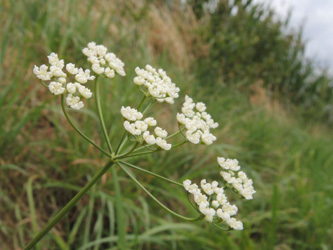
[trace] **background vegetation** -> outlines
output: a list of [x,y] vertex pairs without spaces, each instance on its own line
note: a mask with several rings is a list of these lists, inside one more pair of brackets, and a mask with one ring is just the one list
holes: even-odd
[[[304,56],[304,45],[300,32],[287,33],[288,20],[277,20],[269,8],[246,1],[235,1],[231,4],[223,0],[214,14],[202,11],[202,1],[192,1],[181,10],[177,1],[96,1],[83,0],[17,1],[1,0],[0,5],[0,65],[0,249],[20,249],[68,202],[107,159],[75,134],[62,115],[58,100],[45,89],[32,74],[32,67],[46,62],[46,55],[53,51],[66,60],[88,66],[80,50],[91,40],[104,44],[126,63],[127,77],[105,82],[103,104],[111,135],[118,141],[122,130],[119,114],[120,105],[135,105],[141,99],[132,82],[135,67],[148,64],[165,69],[181,90],[182,96],[189,94],[196,100],[206,102],[210,113],[219,124],[218,141],[212,146],[187,146],[178,151],[164,153],[134,160],[138,165],[173,179],[218,179],[216,156],[237,157],[249,176],[253,178],[257,192],[253,201],[237,203],[240,209],[238,218],[245,222],[245,231],[222,232],[205,222],[185,223],[165,213],[140,190],[119,169],[117,181],[108,173],[42,241],[36,249],[118,249],[123,244],[129,249],[331,249],[333,230],[333,192],[332,79],[324,72],[319,71]],[[184,191],[155,179],[135,172],[138,178],[168,206],[185,214],[190,214],[194,211],[187,203]],[[88,108],[71,114],[90,137],[101,144],[93,102],[87,104]],[[170,131],[175,130],[175,115],[182,102],[181,98],[175,106],[159,105],[153,110],[158,113],[159,122]]]

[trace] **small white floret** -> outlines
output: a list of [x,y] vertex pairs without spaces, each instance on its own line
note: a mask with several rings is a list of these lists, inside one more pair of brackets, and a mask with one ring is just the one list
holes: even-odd
[[80,85],[78,89],[80,94],[85,98],[87,99],[92,97],[92,93],[91,90],[86,87],[85,87],[81,85]]
[[55,95],[59,95],[64,93],[65,89],[66,88],[62,87],[62,84],[58,82],[51,82],[48,87],[49,87],[50,92],[54,94]]
[[73,96],[72,94],[70,94],[66,97],[66,101],[67,105],[74,109],[77,109],[78,110],[84,107],[84,105],[82,101],[79,100],[81,99],[77,96]]
[[151,145],[156,143],[156,141],[154,135],[152,135],[148,132],[150,131],[145,131],[143,134],[143,138],[148,145]]
[[168,134],[167,131],[159,127],[156,127],[154,131],[157,136],[163,138],[167,137]]

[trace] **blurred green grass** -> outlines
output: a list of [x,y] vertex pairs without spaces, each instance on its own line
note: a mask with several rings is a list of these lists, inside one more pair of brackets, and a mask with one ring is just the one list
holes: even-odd
[[[165,69],[181,90],[181,95],[190,94],[195,100],[207,102],[208,110],[221,126],[217,129],[218,141],[210,147],[200,146],[187,146],[178,151],[162,153],[132,160],[140,166],[176,180],[191,179],[218,179],[217,156],[233,157],[238,159],[249,176],[253,178],[257,192],[253,201],[235,203],[240,207],[239,218],[245,222],[245,231],[222,232],[204,222],[185,223],[165,213],[128,179],[125,174],[117,170],[121,199],[116,194],[115,181],[111,173],[107,174],[43,240],[37,249],[117,249],[124,239],[127,249],[328,249],[332,248],[333,218],[329,215],[333,209],[333,162],[332,129],[317,123],[306,124],[300,114],[302,110],[296,107],[287,111],[278,103],[273,103],[267,98],[257,104],[251,100],[257,96],[237,89],[237,80],[226,85],[218,79],[213,88],[203,83],[205,78],[198,78],[197,72],[191,73],[188,66],[194,60],[184,52],[182,60],[172,56],[171,49],[184,48],[192,38],[190,33],[187,38],[178,31],[189,27],[191,18],[183,20],[178,12],[171,12],[162,1],[143,5],[134,1],[111,3],[104,1],[2,1],[0,5],[1,26],[0,75],[1,82],[0,107],[0,249],[20,249],[68,202],[106,160],[101,154],[76,135],[66,123],[60,108],[59,101],[40,85],[32,73],[32,67],[46,62],[46,57],[52,50],[66,60],[87,66],[81,51],[88,41],[103,43],[126,63],[127,77],[104,82],[102,99],[109,131],[117,143],[123,130],[119,113],[121,105],[136,105],[141,98],[132,82],[135,67],[148,64]],[[184,214],[193,213],[182,190],[149,176],[134,172],[138,179],[168,206]],[[70,113],[87,134],[100,144],[98,120],[94,112],[94,104],[90,101],[85,110]],[[152,111],[161,125],[171,131],[175,129],[175,116],[183,101],[179,100],[174,106],[158,105]],[[150,23],[166,22],[170,29],[157,28]]]

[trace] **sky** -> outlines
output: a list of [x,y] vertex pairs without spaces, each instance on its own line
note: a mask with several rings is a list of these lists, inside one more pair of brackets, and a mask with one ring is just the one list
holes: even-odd
[[255,2],[271,3],[272,6],[281,17],[286,17],[289,10],[292,9],[292,14],[290,22],[290,28],[296,28],[303,25],[303,35],[306,42],[307,40],[306,55],[311,58],[315,58],[318,65],[329,67],[331,73],[333,70],[333,0],[255,0]]

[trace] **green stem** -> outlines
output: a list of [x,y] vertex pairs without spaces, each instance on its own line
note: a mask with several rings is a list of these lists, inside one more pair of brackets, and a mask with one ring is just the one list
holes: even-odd
[[[163,139],[165,139],[166,140],[171,138],[181,133],[181,131],[178,131],[174,133]],[[141,146],[143,147],[140,147],[134,150],[134,152],[140,151],[141,150],[148,147],[144,146]],[[183,142],[184,143],[187,141]],[[155,151],[150,151],[153,152]]]
[[132,154],[123,156],[119,158],[117,156],[117,159],[125,159],[125,158],[138,156],[152,153],[157,152],[161,151],[160,150],[157,150],[153,151],[146,151]]
[[181,124],[178,123],[179,132],[182,134],[185,139],[186,139],[186,135],[183,133],[184,127],[182,129],[179,125]]
[[[131,154],[121,155],[116,158],[118,159],[122,159],[130,157],[138,156],[152,153],[157,152],[161,151],[159,150],[161,149],[158,149],[154,151],[147,151]],[[172,149],[176,148],[186,143],[187,142],[185,139],[184,141],[177,144],[173,146],[172,146],[171,150]],[[144,147],[141,147],[136,150],[133,151],[135,152],[143,148]]]
[[61,95],[61,106],[64,114],[66,118],[70,124],[78,134],[79,134],[87,141],[94,146],[99,150],[106,155],[111,158],[111,155],[99,146],[96,144],[89,138],[76,126],[74,124],[68,114],[65,107],[64,102],[64,95]]
[[166,140],[171,138],[181,133],[182,132],[178,131],[170,135],[163,139],[167,139]]
[[125,132],[122,137],[120,142],[117,147],[115,154],[117,155],[125,143],[126,142],[125,138],[126,136],[126,132]]
[[138,107],[137,110],[139,111],[141,107],[146,99],[146,96],[144,96],[140,102]]
[[118,245],[118,249],[123,250],[127,249],[126,248],[126,228],[124,216],[122,200],[121,189],[120,185],[116,168],[112,168],[111,172],[113,177],[115,193],[116,203],[116,209],[117,225]]
[[147,106],[141,113],[144,114],[154,102],[154,100],[151,100],[149,104]]
[[41,81],[41,83],[44,87],[48,88],[48,86],[43,82],[45,81]]
[[[148,146],[144,146],[140,147],[134,150],[133,152],[136,152],[142,150],[142,149],[146,149],[147,147]],[[153,152],[153,150],[150,151]]]
[[95,101],[97,109],[100,122],[101,126],[102,126],[102,130],[106,141],[110,152],[112,154],[113,151],[112,148],[108,134],[106,129],[104,120],[101,107],[99,91],[99,87],[98,76],[97,76],[95,81],[94,83]]
[[138,146],[139,142],[136,142],[131,149],[127,152],[123,154],[117,156],[113,159],[119,159],[128,155],[134,151],[137,146]]
[[227,228],[223,228],[219,226],[215,223],[212,223],[214,226],[223,231],[232,231],[232,228],[228,226]]
[[173,149],[182,145],[186,143],[187,142],[185,139],[184,141],[172,146],[171,150],[172,149]]
[[28,250],[35,246],[55,225],[58,221],[62,219],[67,213],[81,198],[103,175],[107,172],[114,163],[114,162],[110,160],[104,167],[100,169],[97,173],[73,198],[70,202],[68,202],[66,206],[58,212],[58,213],[48,224],[24,249],[24,250]]
[[140,188],[144,191],[156,202],[164,209],[170,213],[171,214],[181,219],[188,221],[196,221],[202,218],[202,215],[197,216],[199,217],[192,218],[186,217],[179,214],[170,209],[163,204],[153,195],[132,175],[125,166],[120,165],[122,164],[117,163],[127,174]]
[[135,169],[140,171],[151,175],[166,181],[179,186],[182,187],[184,186],[182,184],[165,177],[162,176],[147,170],[134,165],[123,161],[119,161],[121,164],[122,162],[122,164]]

